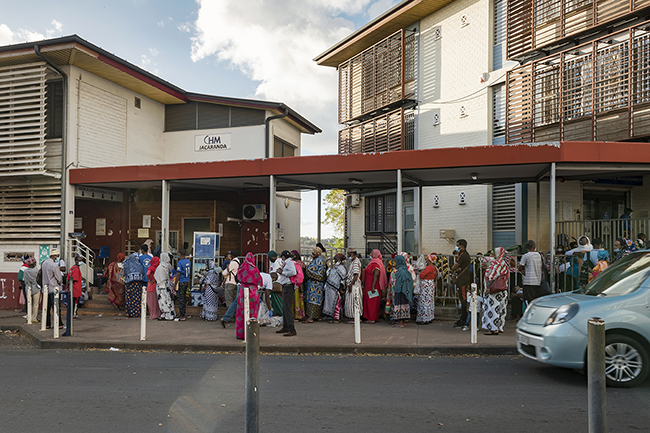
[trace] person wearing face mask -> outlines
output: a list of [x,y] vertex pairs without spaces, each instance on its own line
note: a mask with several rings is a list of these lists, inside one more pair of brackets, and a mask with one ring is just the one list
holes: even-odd
[[[60,269],[57,263],[59,256],[59,249],[53,248],[50,252],[50,258],[44,261],[41,268],[43,284],[47,286],[48,290],[48,308],[46,322],[47,328],[51,328],[52,324],[52,315],[54,308],[54,295],[55,287],[62,288],[63,286],[63,281]],[[59,323],[61,323],[60,313],[59,309]]]
[[464,239],[459,239],[456,244],[455,250],[458,254],[456,261],[450,270],[456,273],[457,277],[456,290],[457,295],[461,304],[460,318],[454,325],[455,328],[464,327],[468,316],[468,306],[467,297],[471,281],[470,276],[469,269],[471,262],[469,254],[467,251],[467,241]]
[[632,252],[636,250],[634,244],[630,239],[624,238],[618,238],[614,243],[614,258],[612,263],[619,260],[628,255]]

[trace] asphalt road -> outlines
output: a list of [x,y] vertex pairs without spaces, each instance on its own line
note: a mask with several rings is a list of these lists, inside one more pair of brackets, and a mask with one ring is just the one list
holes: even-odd
[[[439,431],[464,432],[587,432],[587,389],[585,376],[572,371],[547,367],[520,357],[452,357],[267,355],[261,357],[260,402],[261,432],[424,432]],[[2,389],[0,432],[244,432],[244,386],[245,358],[241,355],[207,353],[203,354],[36,350],[24,343],[19,337],[2,335],[0,339],[0,382]],[[637,389],[607,389],[607,419],[610,431],[650,431],[650,382]]]

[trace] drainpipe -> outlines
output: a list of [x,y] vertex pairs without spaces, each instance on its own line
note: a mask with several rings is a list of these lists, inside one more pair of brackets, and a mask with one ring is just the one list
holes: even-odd
[[[61,222],[60,245],[60,257],[65,258],[66,238],[65,228],[66,210],[67,164],[67,147],[66,143],[67,131],[67,92],[68,76],[58,67],[49,60],[43,56],[39,49],[39,45],[34,45],[34,50],[37,56],[38,56],[60,75],[63,77],[63,102],[62,125],[62,137],[61,188]],[[69,263],[66,264],[70,267]]]
[[269,158],[270,153],[269,132],[269,126],[271,121],[277,119],[283,118],[288,116],[289,111],[289,107],[285,107],[285,111],[284,114],[272,116],[265,119],[265,158]]

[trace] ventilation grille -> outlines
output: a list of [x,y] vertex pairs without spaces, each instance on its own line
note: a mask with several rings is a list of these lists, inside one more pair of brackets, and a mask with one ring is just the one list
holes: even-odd
[[516,229],[516,203],[515,184],[511,184],[507,185],[497,185],[493,186],[492,197],[492,209],[493,231],[508,231]]

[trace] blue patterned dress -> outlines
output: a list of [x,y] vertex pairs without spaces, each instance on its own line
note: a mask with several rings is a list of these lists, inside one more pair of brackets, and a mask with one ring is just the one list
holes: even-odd
[[305,312],[307,317],[313,319],[318,320],[321,316],[324,297],[324,287],[327,276],[327,268],[326,261],[322,254],[321,254],[310,263],[306,270],[306,280],[305,289],[306,293]]

